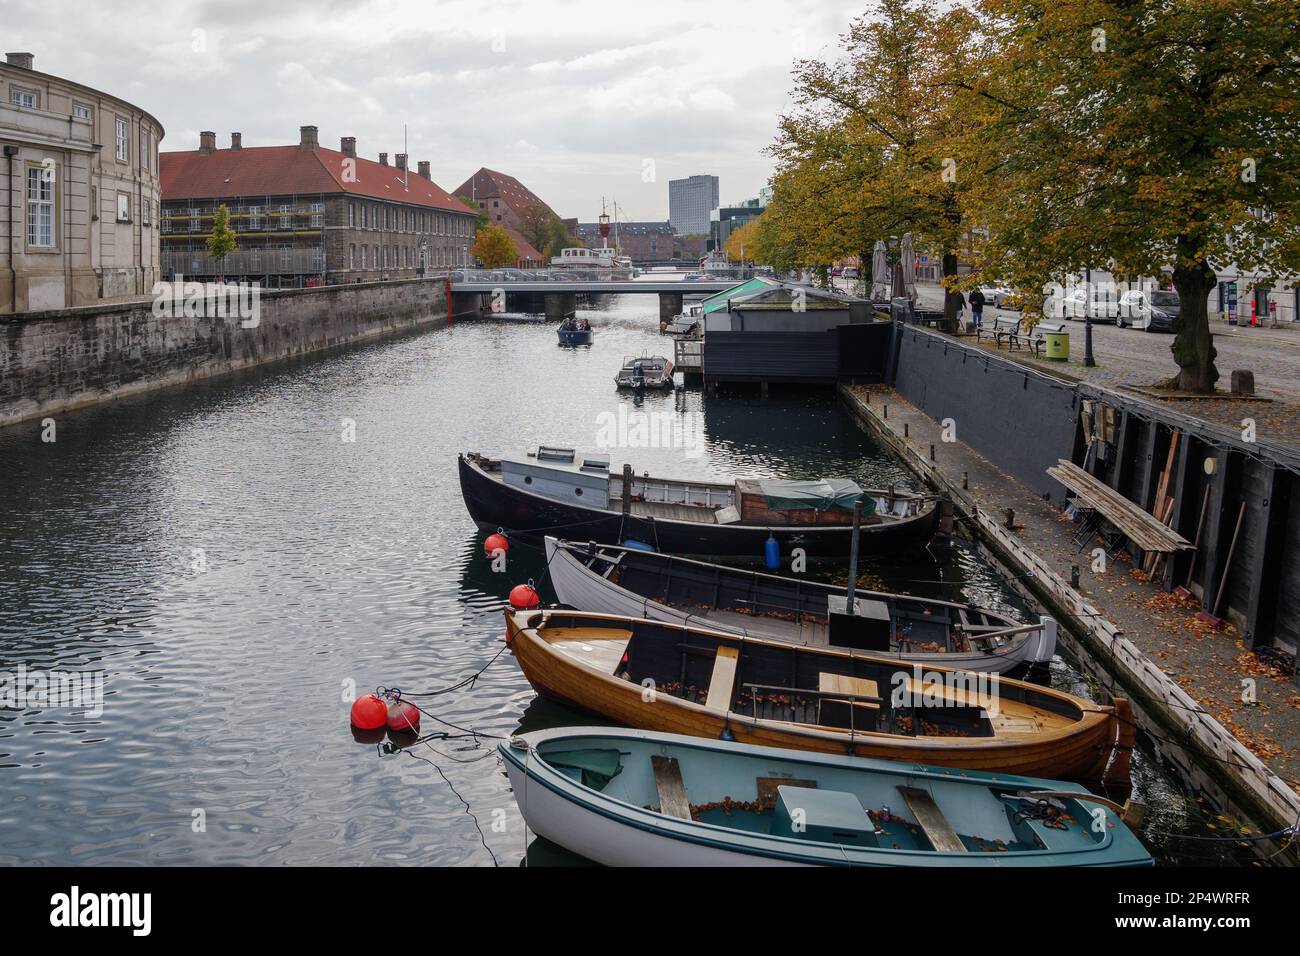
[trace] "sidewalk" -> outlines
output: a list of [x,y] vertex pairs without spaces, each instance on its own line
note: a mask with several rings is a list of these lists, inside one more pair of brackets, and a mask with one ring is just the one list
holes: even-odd
[[[1300,807],[1300,693],[1288,677],[1248,651],[1232,627],[1221,633],[1207,629],[1195,619],[1196,604],[1184,604],[1173,594],[1143,580],[1126,555],[1111,561],[1105,572],[1095,573],[1090,568],[1093,540],[1080,549],[1071,540],[1077,526],[1042,498],[961,443],[942,443],[941,426],[885,386],[854,386],[843,391],[854,412],[906,457],[907,463],[952,495],[959,509],[977,517],[976,530],[998,538],[1018,562],[1075,612],[1076,623],[1095,632],[1103,660],[1136,673],[1141,684],[1152,691],[1153,701],[1137,702],[1144,710],[1163,709],[1168,720],[1188,727],[1188,738],[1202,734],[1214,720],[1286,783],[1249,767],[1223,746],[1228,735],[1204,734],[1205,749],[1219,754],[1225,769],[1236,773],[1257,793],[1261,787],[1274,787],[1273,811],[1284,815],[1288,800]],[[1204,717],[1193,713],[1195,706],[1181,707],[1161,683],[1171,681],[1204,710]],[[1252,706],[1241,701],[1244,678],[1254,679],[1258,703]],[[1125,638],[1137,650],[1124,659],[1112,649]],[[1015,510],[1015,533],[999,527],[1008,508]],[[1078,589],[1068,587],[1074,565],[1079,567]],[[1036,572],[1030,552],[1042,563]],[[961,491],[963,474],[969,490]]]

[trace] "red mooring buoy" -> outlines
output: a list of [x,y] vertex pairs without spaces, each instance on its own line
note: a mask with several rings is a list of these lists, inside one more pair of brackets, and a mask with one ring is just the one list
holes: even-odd
[[352,726],[360,730],[371,730],[382,729],[386,724],[388,717],[388,707],[384,700],[372,693],[355,700],[351,707],[350,718]]
[[394,732],[419,733],[420,712],[413,704],[399,699],[387,705],[387,727]]
[[490,535],[486,538],[484,545],[485,552],[488,557],[494,557],[498,550],[508,553],[509,547],[509,539],[503,534],[498,532]]
[[509,597],[510,606],[516,610],[526,610],[536,608],[541,601],[538,593],[531,582],[517,585],[511,591]]

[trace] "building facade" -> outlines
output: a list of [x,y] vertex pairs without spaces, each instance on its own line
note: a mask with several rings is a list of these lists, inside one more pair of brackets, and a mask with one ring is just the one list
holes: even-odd
[[0,68],[0,193],[7,205],[3,236],[4,261],[0,265],[0,312],[7,313],[84,306],[148,295],[159,276],[159,144],[165,130],[150,113],[109,94],[66,79],[35,71],[31,53],[9,53]]
[[[432,181],[428,161],[409,170],[407,154],[397,154],[391,166],[386,152],[376,162],[357,155],[355,137],[342,137],[338,151],[320,146],[316,126],[303,126],[297,146],[243,147],[241,133],[232,133],[229,148],[217,149],[214,132],[201,132],[199,150],[162,154],[162,269],[166,278],[182,275],[200,280],[220,276],[229,281],[255,281],[270,287],[293,287],[411,277],[470,264],[476,214]],[[224,204],[239,248],[219,264],[211,259],[205,246],[216,212]]]
[[[621,222],[611,226],[608,241],[610,245],[616,245],[636,263],[663,261],[679,258],[674,231],[669,222]],[[601,247],[600,223],[578,223],[576,230],[578,238],[589,248]]]
[[696,175],[683,179],[669,181],[669,221],[674,231],[683,236],[709,235],[710,213],[719,207],[719,180],[717,176]]
[[725,250],[726,244],[732,233],[744,226],[758,219],[766,209],[761,198],[753,198],[731,207],[721,207],[712,211],[710,215],[709,249]]
[[468,200],[486,215],[489,223],[504,228],[515,244],[518,254],[516,265],[522,269],[548,266],[545,250],[537,250],[526,237],[527,209],[537,205],[560,221],[571,235],[578,222],[573,219],[561,219],[550,206],[515,177],[483,167],[479,169],[455,190],[455,195]]

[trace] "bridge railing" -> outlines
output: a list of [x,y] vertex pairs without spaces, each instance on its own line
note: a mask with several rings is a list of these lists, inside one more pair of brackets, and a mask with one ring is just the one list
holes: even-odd
[[569,283],[587,281],[595,282],[626,281],[634,277],[631,270],[593,269],[536,269],[501,268],[492,270],[484,269],[453,269],[449,274],[452,282],[488,282],[499,283],[553,281]]

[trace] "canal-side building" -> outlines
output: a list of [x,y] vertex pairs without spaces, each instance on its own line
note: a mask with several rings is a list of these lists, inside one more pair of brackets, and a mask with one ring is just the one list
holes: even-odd
[[[180,275],[201,279],[220,275],[229,281],[256,281],[271,287],[293,287],[410,277],[469,264],[475,229],[475,213],[432,181],[429,162],[410,170],[407,154],[397,154],[392,165],[386,152],[376,161],[358,156],[355,137],[342,137],[338,151],[320,146],[316,126],[303,126],[296,146],[244,147],[240,132],[232,133],[229,147],[217,148],[214,132],[202,131],[198,150],[162,154],[162,264],[165,277]],[[239,248],[218,265],[207,254],[206,241],[219,206],[226,205]]]
[[124,301],[149,294],[159,275],[159,143],[165,130],[150,113],[109,93],[67,79],[36,71],[32,53],[8,53],[0,69],[0,195],[8,202],[0,268],[0,314]]
[[556,215],[553,209],[514,176],[485,168],[479,169],[455,190],[455,195],[467,198],[486,214],[490,223],[500,225],[510,230],[520,231],[525,224],[524,213],[530,206],[539,205],[552,214]]
[[753,198],[732,206],[717,208],[710,213],[709,238],[709,250],[724,250],[731,235],[744,226],[757,220],[765,211],[765,206],[760,198]]
[[[610,228],[609,244],[614,245],[616,237],[620,250],[637,264],[653,262],[661,262],[677,258],[675,234],[669,222],[634,221],[630,222],[620,222]],[[598,248],[601,244],[600,223],[579,223],[576,232],[585,245],[591,248]]]
[[669,182],[669,220],[675,232],[683,236],[709,235],[710,213],[719,207],[719,177],[710,175],[695,175]]

